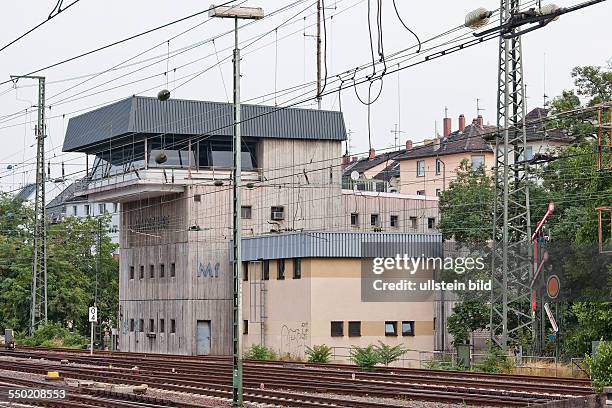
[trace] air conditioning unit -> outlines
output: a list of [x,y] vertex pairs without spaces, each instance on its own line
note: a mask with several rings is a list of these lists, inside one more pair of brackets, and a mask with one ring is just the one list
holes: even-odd
[[278,221],[283,220],[284,220],[284,211],[272,211],[272,220]]

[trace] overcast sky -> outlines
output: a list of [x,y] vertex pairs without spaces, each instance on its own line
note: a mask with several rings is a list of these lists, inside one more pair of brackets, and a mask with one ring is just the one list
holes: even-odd
[[[203,15],[152,34],[43,72],[47,79],[48,117],[47,146],[54,176],[60,176],[60,161],[66,161],[67,173],[78,170],[82,162],[80,156],[61,154],[64,131],[70,117],[106,103],[135,94],[153,96],[166,85],[166,64],[170,69],[168,88],[172,89],[185,81],[181,77],[213,67],[171,93],[173,98],[227,101],[232,95],[231,34],[201,45],[170,59],[158,58],[155,65],[143,69],[144,64],[106,73],[65,92],[87,78],[69,81],[63,80],[106,70],[160,43],[164,44],[130,61],[134,62],[167,54],[166,39],[208,19]],[[464,113],[469,121],[476,115],[476,98],[480,100],[486,122],[495,123],[497,60],[498,41],[492,41],[385,77],[381,96],[371,109],[372,145],[377,148],[388,148],[394,141],[393,128],[401,122],[401,140],[411,139],[416,142],[433,136],[436,120],[440,129],[446,106],[456,130],[458,114]],[[23,74],[164,23],[206,9],[209,3],[192,0],[170,1],[147,0],[83,0],[0,54],[0,82],[9,79],[9,75]],[[544,92],[551,97],[573,86],[570,69],[579,65],[605,65],[612,55],[601,43],[608,35],[612,4],[605,2],[562,17],[545,28],[522,37],[529,108],[541,106]],[[316,79],[315,45],[315,0],[301,2],[284,12],[246,27],[239,32],[243,41],[266,32],[308,7],[304,13],[243,51],[242,70],[242,99],[253,99],[274,105],[274,98],[260,96]],[[328,70],[331,77],[369,61],[370,49],[367,21],[367,0],[326,0],[328,20]],[[26,179],[32,179],[35,152],[33,126],[36,116],[23,114],[10,121],[1,118],[0,183],[5,191],[15,188]],[[418,1],[396,0],[403,19],[423,40],[463,24],[465,13],[482,6],[492,10],[500,6],[496,0],[440,0]],[[3,28],[0,34],[1,46],[46,18],[55,5],[55,0],[22,0],[3,2]],[[342,92],[342,107],[347,127],[351,130],[351,151],[357,153],[368,149],[367,108],[358,101],[352,88]],[[383,0],[383,42],[386,55],[413,45],[414,37],[403,28],[395,15],[391,0]],[[35,103],[36,89],[31,81],[21,80],[17,90],[12,90],[10,84],[0,85],[0,117],[24,110]],[[170,53],[231,29],[233,25],[228,19],[207,22],[170,42]],[[275,0],[249,1],[244,5],[261,6],[268,13],[294,2]],[[338,110],[338,97],[337,93],[323,98],[323,108]],[[24,161],[27,167],[17,166],[13,173],[6,171],[8,164]],[[368,89],[363,85],[356,90],[365,98]],[[569,6],[578,2],[561,0],[558,5]],[[282,105],[288,98],[277,97],[277,102]],[[135,70],[131,75],[108,82]],[[217,58],[226,62],[216,67]],[[314,96],[314,86],[308,95]]]

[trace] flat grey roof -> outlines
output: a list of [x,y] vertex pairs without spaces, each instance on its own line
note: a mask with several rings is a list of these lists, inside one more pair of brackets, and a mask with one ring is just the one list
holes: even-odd
[[[232,103],[171,99],[163,102],[151,97],[133,96],[70,119],[67,128],[62,151],[69,152],[88,151],[92,153],[101,149],[101,143],[128,135],[141,134],[147,135],[164,133],[188,136],[210,135],[229,136],[233,135],[233,119]],[[272,106],[242,104],[242,133],[243,137],[297,139],[329,140],[346,141],[346,130],[342,113],[335,111],[289,108],[279,108]]]

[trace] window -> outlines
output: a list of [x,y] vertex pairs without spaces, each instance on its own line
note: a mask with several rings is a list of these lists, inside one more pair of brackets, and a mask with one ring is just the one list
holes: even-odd
[[84,207],[84,212],[86,216],[89,216],[90,214],[90,206],[89,204],[85,204]]
[[249,262],[247,261],[242,263],[242,269],[243,281],[248,281],[249,273]]
[[243,320],[243,334],[248,334],[248,320]]
[[176,275],[176,270],[175,263],[171,263],[170,268],[170,277],[175,277]]
[[437,188],[436,189],[436,196],[439,197],[441,193],[441,189]]
[[411,228],[416,230],[418,225],[417,222],[417,217],[410,217],[409,219],[411,224]]
[[144,265],[141,265],[140,268],[140,272],[139,279],[144,279]]
[[425,161],[423,160],[418,160],[417,163],[417,177],[424,177],[425,175]]
[[436,222],[435,218],[428,218],[428,228],[430,229],[434,229],[435,227],[435,220]]
[[159,274],[160,278],[166,277],[165,276],[165,264],[161,263],[163,264],[160,264],[160,272]]
[[113,203],[113,213],[117,213],[118,211],[118,205],[117,203]]
[[271,219],[274,220],[281,221],[279,220],[284,220],[284,207],[280,206],[274,206],[272,207],[271,208]]
[[343,332],[343,321],[332,321],[331,324],[331,337],[341,337],[344,335]]
[[162,317],[159,322],[159,331],[160,333],[164,333],[165,331],[165,321]]
[[242,206],[241,209],[241,217],[244,219],[251,219],[252,217],[252,207],[250,206]]
[[149,332],[152,333],[155,331],[154,328],[154,319],[150,319],[149,322]]
[[132,280],[134,279],[134,266],[130,266],[129,279]]
[[106,211],[106,205],[103,203],[100,204],[98,204],[99,210],[98,209],[99,213],[100,214],[104,214]]
[[201,202],[201,195],[199,194],[194,194],[193,199],[194,197],[194,202]]
[[425,190],[418,190],[417,193],[417,195],[421,196],[425,196]]
[[176,333],[176,324],[175,319],[171,319],[171,323],[170,327],[171,333]]
[[527,146],[526,149],[526,159],[529,160],[533,159],[533,146]]
[[76,216],[78,215],[78,208],[75,204],[74,206],[72,206],[73,211],[73,215]]
[[144,330],[144,319],[139,319],[139,325],[138,330],[139,332],[143,332]]
[[443,169],[443,163],[440,159],[436,159],[436,163],[435,172],[436,175],[440,175]]
[[294,268],[293,273],[293,279],[301,279],[301,259],[299,258],[295,258],[293,264]]
[[285,260],[283,259],[279,259],[277,262],[277,279],[280,280],[284,280],[285,278]]
[[134,319],[130,319],[129,326],[130,332],[134,332],[135,328]]
[[402,336],[414,336],[414,321],[403,321],[402,324]]
[[154,278],[155,276],[155,270],[154,265],[151,264],[149,268],[149,276],[150,278]]
[[477,156],[473,156],[471,157],[472,165],[472,171],[476,171],[480,169],[481,167],[484,168],[485,163],[485,159],[483,155],[479,155]]
[[391,215],[390,218],[390,226],[395,228],[399,227],[399,217],[396,215]]
[[395,321],[386,321],[385,324],[385,336],[397,336],[397,322]]
[[379,215],[377,214],[371,214],[371,226],[379,226]]
[[268,260],[264,260],[262,266],[262,280],[269,280],[269,262]]
[[361,322],[359,321],[349,321],[349,325],[348,332],[349,337],[357,337],[361,336]]
[[359,225],[359,214],[357,213],[351,213],[351,225],[355,226]]

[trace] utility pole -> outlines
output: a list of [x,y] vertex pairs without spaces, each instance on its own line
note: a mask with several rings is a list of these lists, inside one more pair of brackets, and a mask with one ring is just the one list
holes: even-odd
[[45,77],[37,76],[10,76],[15,83],[21,78],[38,80],[38,108],[37,125],[35,130],[37,142],[36,187],[35,199],[32,274],[30,320],[29,334],[33,333],[41,322],[46,322],[48,317],[47,300],[47,265],[46,242],[47,235],[46,226],[45,195],[45,159],[44,155],[45,149]]
[[321,84],[321,54],[322,56],[321,47],[322,43],[321,34],[321,28],[322,6],[322,0],[317,0],[317,39],[316,37],[317,45],[317,97],[316,97],[319,111],[321,108],[321,102],[322,98],[321,93],[322,89]]

